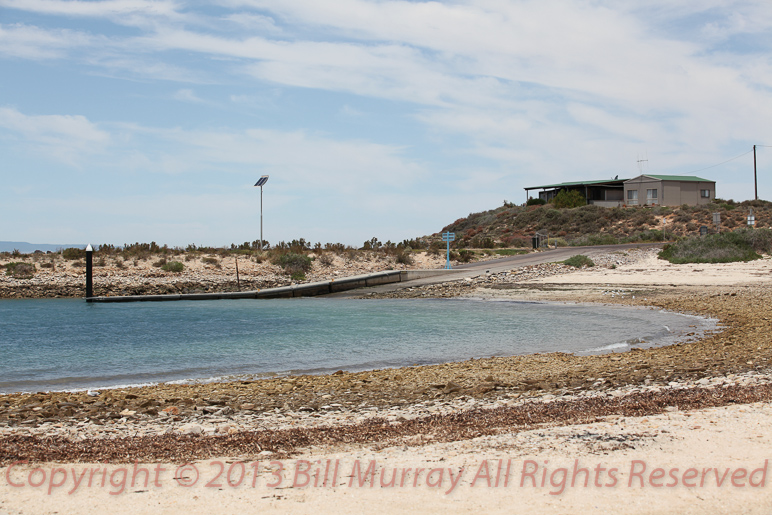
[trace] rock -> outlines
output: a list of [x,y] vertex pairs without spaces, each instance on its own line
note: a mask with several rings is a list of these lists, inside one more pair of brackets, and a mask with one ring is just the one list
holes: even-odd
[[194,423],[188,423],[190,424],[185,424],[178,429],[179,432],[183,434],[194,435],[199,435],[204,433],[202,426]]
[[444,390],[443,388],[443,393],[446,394],[454,393],[460,391],[461,391],[462,387],[456,383],[451,381],[446,384]]

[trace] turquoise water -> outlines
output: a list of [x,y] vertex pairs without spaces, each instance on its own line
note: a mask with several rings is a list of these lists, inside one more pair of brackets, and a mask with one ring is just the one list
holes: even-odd
[[56,390],[242,376],[253,377],[289,373],[322,373],[340,369],[357,370],[434,363],[484,357],[558,351],[579,353],[629,349],[630,343],[640,340],[663,345],[707,322],[698,318],[639,309],[534,303],[466,300],[364,300],[309,298],[303,299],[188,301],[152,303],[94,304],[72,299],[0,300],[0,392]]

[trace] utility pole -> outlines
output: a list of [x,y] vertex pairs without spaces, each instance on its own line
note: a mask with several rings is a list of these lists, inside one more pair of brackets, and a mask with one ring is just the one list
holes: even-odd
[[753,145],[754,165],[754,182],[755,196],[755,200],[758,200],[757,177],[756,155],[756,145]]

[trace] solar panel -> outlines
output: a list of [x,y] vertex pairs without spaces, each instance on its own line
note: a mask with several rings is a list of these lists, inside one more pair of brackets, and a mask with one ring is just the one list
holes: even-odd
[[255,186],[259,186],[262,187],[267,181],[269,177],[268,175],[264,175],[260,177],[260,178],[255,185]]

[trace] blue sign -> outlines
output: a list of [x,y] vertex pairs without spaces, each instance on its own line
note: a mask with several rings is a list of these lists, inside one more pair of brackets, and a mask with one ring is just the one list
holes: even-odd
[[451,269],[449,255],[450,249],[449,251],[449,246],[450,242],[455,240],[455,233],[447,232],[442,234],[442,241],[446,242],[447,251],[446,254],[446,269]]

